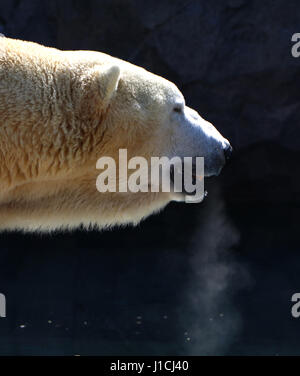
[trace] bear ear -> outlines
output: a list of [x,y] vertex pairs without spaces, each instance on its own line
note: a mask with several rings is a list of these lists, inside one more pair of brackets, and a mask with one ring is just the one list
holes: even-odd
[[100,96],[104,107],[108,105],[112,97],[117,89],[120,77],[120,68],[115,65],[113,66],[98,66],[94,68],[93,77],[96,81]]

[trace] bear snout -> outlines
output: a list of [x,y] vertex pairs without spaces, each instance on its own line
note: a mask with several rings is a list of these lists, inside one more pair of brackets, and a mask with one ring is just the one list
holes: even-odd
[[229,142],[227,143],[226,144],[226,145],[223,150],[225,158],[225,159],[227,162],[230,158],[231,160],[233,149]]
[[226,163],[231,159],[232,155],[233,149],[228,140],[224,138],[220,135],[222,137],[221,142],[215,139],[211,139],[212,143],[207,153],[206,154],[206,158],[204,158],[204,162],[205,176],[209,177],[210,176],[218,176],[221,172]]

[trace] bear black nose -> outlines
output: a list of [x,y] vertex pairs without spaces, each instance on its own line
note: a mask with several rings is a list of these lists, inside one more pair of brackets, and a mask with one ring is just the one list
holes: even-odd
[[230,144],[228,144],[224,149],[224,151],[225,159],[228,160],[231,158],[233,149],[232,148]]

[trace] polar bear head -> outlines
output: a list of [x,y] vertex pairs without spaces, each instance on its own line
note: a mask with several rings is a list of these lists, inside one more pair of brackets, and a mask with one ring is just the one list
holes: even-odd
[[[115,157],[115,150],[126,149],[130,157],[136,156],[143,156],[148,160],[152,157],[166,156],[170,159],[176,157],[182,160],[186,157],[204,157],[204,176],[218,175],[232,151],[229,141],[222,136],[213,125],[206,121],[194,110],[186,106],[184,97],[177,87],[171,82],[161,77],[155,75],[141,68],[127,64],[120,67],[114,66],[98,71],[99,82],[104,82],[107,88],[104,101],[110,112],[106,120],[108,124],[106,128],[110,138],[107,142],[111,145]],[[156,195],[156,200],[170,201],[172,200],[183,201],[185,190],[177,194],[172,190],[167,194]],[[152,200],[154,195],[150,195]]]
[[[97,184],[102,166],[98,159],[107,158],[115,162],[114,170],[120,172],[124,161],[119,156],[121,150],[126,150],[126,158],[131,161],[136,157],[142,157],[150,167],[152,158],[204,158],[204,176],[218,175],[231,152],[231,145],[212,125],[200,117],[196,111],[186,106],[184,97],[174,84],[137,66],[102,53],[90,51],[62,51],[33,43],[1,37],[0,50],[0,151],[0,175],[1,179],[0,202],[0,229],[49,230],[60,228],[74,228],[80,225],[103,227],[131,223],[138,223],[141,219],[162,208],[172,200],[183,200],[186,192],[165,191],[158,184],[153,191],[152,182],[145,184],[151,189],[135,191],[119,189],[125,182],[124,174],[119,178],[116,191],[99,192]],[[135,172],[131,166],[126,173],[130,180]],[[194,176],[193,167],[190,173]]]

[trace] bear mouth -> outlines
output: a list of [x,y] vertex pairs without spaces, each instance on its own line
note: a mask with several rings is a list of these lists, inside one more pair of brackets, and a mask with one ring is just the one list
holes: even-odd
[[[178,193],[189,196],[194,196],[197,192],[195,187],[195,189],[191,191],[187,191],[185,188],[184,179],[184,168],[181,168],[183,169],[179,171],[179,175],[181,175],[181,189]],[[192,172],[190,175],[189,179],[193,186],[196,186],[197,181],[201,181],[207,175],[201,176],[197,175],[196,172],[196,167],[194,164],[192,167]],[[174,193],[175,191],[175,171],[174,166],[171,166],[170,171],[170,179]],[[204,192],[204,197],[206,197],[208,193],[205,189]]]

